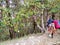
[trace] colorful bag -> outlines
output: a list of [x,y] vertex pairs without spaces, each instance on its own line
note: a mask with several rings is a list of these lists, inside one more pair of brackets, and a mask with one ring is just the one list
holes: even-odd
[[60,21],[58,20],[54,20],[53,23],[55,24],[55,28],[58,29],[60,29]]

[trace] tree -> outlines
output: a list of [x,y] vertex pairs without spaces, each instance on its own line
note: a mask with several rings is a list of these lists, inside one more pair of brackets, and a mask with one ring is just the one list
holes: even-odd
[[[34,32],[36,28],[39,28],[39,30],[41,30],[41,31],[43,30],[44,31],[46,30],[46,21],[48,20],[46,18],[47,18],[47,16],[49,16],[49,13],[53,14],[53,13],[55,14],[55,13],[60,13],[59,9],[60,9],[60,6],[59,6],[60,5],[60,1],[59,0],[12,0],[12,4],[9,3],[9,1],[8,0],[6,0],[6,4],[7,6],[4,8],[4,7],[1,7],[0,9],[2,9],[4,11],[2,12],[2,17],[3,18],[2,20],[4,27],[6,27],[6,28],[4,28],[1,26],[2,30],[5,30],[6,29],[7,30],[7,27],[8,29],[11,29],[9,30],[11,32],[10,30],[12,30],[12,32],[13,32],[12,35],[15,36],[15,33],[14,32],[18,32],[19,34],[21,34],[19,35],[20,36],[20,35],[26,35],[28,32],[30,28],[30,30],[34,30],[32,32]],[[8,25],[9,25],[9,28],[8,28]],[[46,15],[45,13],[47,13]],[[23,2],[21,3],[21,2]],[[13,7],[13,6],[15,6]],[[34,28],[32,29],[32,28]],[[2,1],[2,0],[1,1]],[[58,2],[58,3],[57,3]],[[10,4],[10,5],[9,4]],[[36,30],[37,31],[37,30]],[[14,33],[14,34],[13,33]]]

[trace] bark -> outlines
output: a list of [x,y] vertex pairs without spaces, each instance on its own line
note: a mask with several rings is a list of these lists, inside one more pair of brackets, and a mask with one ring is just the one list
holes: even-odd
[[[11,23],[12,25],[11,20],[10,18],[9,20],[8,20],[10,24],[8,26],[9,27],[9,31],[10,37],[11,39],[15,38],[15,35],[14,26],[11,27],[10,25]],[[8,13],[8,17],[11,17],[11,15],[12,14]]]
[[7,7],[6,5],[7,9],[9,7],[9,3],[8,0],[6,0]]
[[2,19],[2,10],[0,10],[0,22]]
[[43,34],[45,31],[40,25],[36,23],[38,28],[40,29]]
[[52,18],[54,21],[55,17],[55,14],[53,12],[52,14]]
[[33,29],[35,33],[36,25],[36,16],[33,15],[32,19],[34,20],[32,20],[33,24]]
[[17,32],[14,31],[14,27],[9,27],[10,38],[12,39],[15,38],[16,35],[14,34]]
[[44,32],[46,30],[45,27],[44,19],[45,21],[44,17],[44,15],[45,17],[44,12],[46,10],[42,9],[42,15],[41,13],[42,18],[41,16],[42,26]]
[[44,26],[44,21],[42,16],[42,27],[37,23],[36,18],[37,17],[33,16],[33,27],[34,25],[33,29],[34,27],[34,31],[37,26],[41,31],[42,32],[44,32],[45,31]]
[[43,28],[39,26],[41,25],[37,24],[37,27],[41,30],[43,30]]
[[44,23],[43,14],[42,17],[42,27],[44,30],[45,26],[44,28]]

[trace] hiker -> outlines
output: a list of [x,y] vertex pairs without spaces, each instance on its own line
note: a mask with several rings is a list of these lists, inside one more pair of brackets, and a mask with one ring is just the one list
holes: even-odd
[[56,29],[55,28],[55,24],[53,22],[54,18],[53,20],[53,16],[52,18],[49,18],[47,22],[48,31],[49,33],[49,37],[53,38],[53,34],[54,34]]

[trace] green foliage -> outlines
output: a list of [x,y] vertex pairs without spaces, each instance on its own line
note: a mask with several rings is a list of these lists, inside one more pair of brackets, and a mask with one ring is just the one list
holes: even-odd
[[59,6],[60,2],[60,0],[48,0],[48,7],[52,9],[49,11],[55,13],[59,12],[60,8],[60,4]]
[[[20,34],[24,34],[27,33],[30,27],[33,27],[32,24],[31,24],[32,22],[31,22],[31,18],[33,15],[40,14],[42,12],[42,9],[48,8],[49,9],[50,9],[49,12],[51,12],[51,13],[53,12],[54,13],[60,12],[60,0],[44,0],[44,4],[41,4],[41,0],[24,0],[24,5],[22,5],[21,4],[20,5],[17,3],[17,5],[15,9],[10,9],[10,8],[2,8],[1,6],[0,9],[2,9],[2,21],[0,22],[0,34],[2,34],[2,35],[0,35],[0,39],[3,39],[6,38],[7,35],[9,35],[9,33],[8,30],[10,29],[8,28],[8,24],[9,26],[14,27],[14,30],[15,32],[18,32],[18,30],[21,31],[19,32]],[[14,19],[12,19],[12,14],[10,14],[10,17],[8,13],[14,12],[14,13],[16,12],[17,14],[13,14],[15,16]],[[37,19],[37,22],[40,23],[40,18]],[[14,0],[15,1],[15,4],[17,0]],[[27,19],[29,19],[28,22]],[[9,19],[11,19],[9,20]],[[31,29],[32,30],[32,28]],[[30,18],[30,19],[29,19]],[[26,32],[25,31],[26,31]],[[8,32],[8,33],[7,33]],[[2,33],[3,33],[3,34]]]

